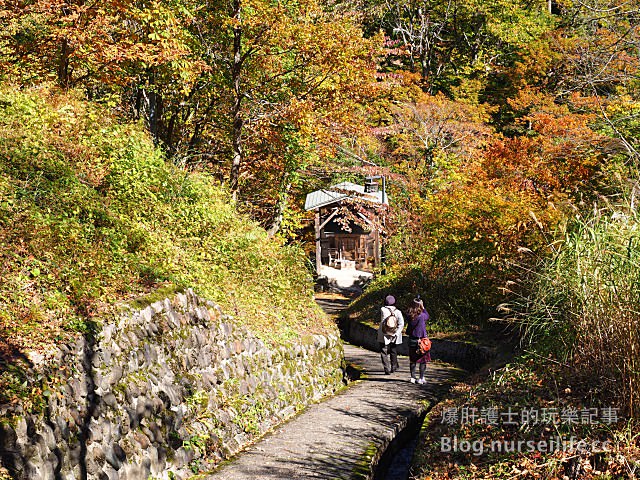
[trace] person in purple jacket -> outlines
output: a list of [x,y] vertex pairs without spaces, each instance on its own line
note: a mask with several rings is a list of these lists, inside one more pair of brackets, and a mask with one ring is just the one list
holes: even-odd
[[[419,338],[427,337],[426,326],[426,322],[430,319],[429,315],[425,309],[422,301],[419,296],[413,300],[407,311],[408,316],[407,327],[407,334],[409,338],[410,382],[422,384],[426,382],[424,377],[426,369],[427,362],[431,361],[430,352],[423,354],[419,354],[417,350]],[[416,364],[419,364],[419,378],[416,378]]]

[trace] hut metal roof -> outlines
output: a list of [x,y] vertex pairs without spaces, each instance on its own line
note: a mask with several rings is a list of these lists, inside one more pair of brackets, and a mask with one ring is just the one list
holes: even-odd
[[348,182],[343,182],[333,186],[328,189],[321,189],[307,194],[305,204],[305,210],[310,210],[322,207],[334,203],[338,202],[346,198],[360,198],[371,203],[388,204],[388,197],[383,191],[365,193],[364,186]]

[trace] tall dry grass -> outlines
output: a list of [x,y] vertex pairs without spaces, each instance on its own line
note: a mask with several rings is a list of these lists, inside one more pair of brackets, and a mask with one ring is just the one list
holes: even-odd
[[568,223],[563,242],[553,248],[555,252],[550,258],[542,260],[532,276],[527,295],[520,301],[516,320],[522,325],[525,340],[546,354],[552,353],[573,366],[576,375],[589,384],[602,400],[613,402],[626,414],[637,417],[640,413],[640,222],[638,188],[634,187],[614,200],[604,199],[585,215],[577,215]]

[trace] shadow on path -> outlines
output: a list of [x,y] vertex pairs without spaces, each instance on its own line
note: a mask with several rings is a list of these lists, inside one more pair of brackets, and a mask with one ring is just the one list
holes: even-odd
[[456,376],[457,370],[445,365],[430,365],[428,370],[429,384],[423,385],[411,384],[408,380],[408,359],[400,358],[401,371],[390,375],[383,375],[378,354],[345,344],[345,357],[365,370],[363,378],[345,391],[321,403],[310,406],[307,410],[258,443],[248,449],[232,462],[210,475],[207,479],[242,480],[251,478],[272,479],[330,479],[351,478],[354,471],[364,469],[370,472],[375,461],[398,433],[410,422],[421,416],[429,404],[435,400],[435,393],[443,382],[448,382]]
[[[428,383],[424,386],[410,383],[407,357],[399,357],[400,370],[390,375],[384,375],[379,354],[350,345],[344,344],[346,362],[360,368],[360,379],[337,395],[307,408],[304,412],[278,429],[205,478],[210,480],[283,479],[353,479],[355,472],[360,472],[359,478],[371,478],[377,461],[390,443],[409,423],[421,417],[442,391],[443,386],[459,376],[460,370],[445,364],[431,363],[427,370]],[[317,299],[328,314],[335,315],[348,304],[349,298]]]

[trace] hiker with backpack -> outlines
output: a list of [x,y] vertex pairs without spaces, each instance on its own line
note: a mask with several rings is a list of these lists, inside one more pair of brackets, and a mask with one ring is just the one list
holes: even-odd
[[399,369],[397,357],[397,345],[402,344],[402,335],[404,324],[404,319],[402,313],[395,305],[395,297],[389,294],[385,299],[385,305],[381,309],[381,319],[378,330],[377,339],[380,346],[381,354],[381,358],[385,374],[388,375]]
[[[418,295],[412,302],[408,310],[407,334],[409,338],[410,382],[415,383],[422,384],[426,383],[425,374],[427,363],[431,360],[430,351],[431,343],[427,336],[426,327],[426,323],[430,317],[424,306],[422,301]],[[416,378],[416,365],[419,365],[419,378]]]

